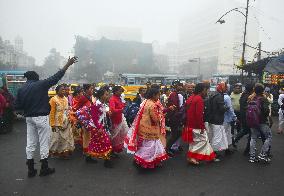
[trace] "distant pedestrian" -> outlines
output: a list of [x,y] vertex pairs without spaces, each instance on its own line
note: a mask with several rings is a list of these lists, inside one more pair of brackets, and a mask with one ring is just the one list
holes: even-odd
[[138,92],[136,96],[133,101],[135,103],[140,106],[140,105],[145,99],[146,88],[144,87],[140,87]]
[[234,89],[230,96],[232,104],[232,106],[234,110],[234,112],[237,118],[234,119],[231,124],[231,131],[234,137],[235,133],[235,128],[237,131],[237,133],[240,132],[241,128],[240,117],[240,100],[242,93],[242,84],[240,83],[238,83],[234,85]]
[[64,86],[64,93],[65,91],[64,96],[67,98],[68,102],[68,106],[71,107],[72,103],[73,96],[72,95],[71,93],[70,95],[70,85],[66,84]]
[[162,89],[162,94],[160,98],[161,103],[165,108],[168,102],[168,98],[170,94],[170,89],[166,87]]
[[194,91],[195,85],[194,83],[186,83],[184,86],[185,93],[184,94],[184,99],[186,100],[192,95]]

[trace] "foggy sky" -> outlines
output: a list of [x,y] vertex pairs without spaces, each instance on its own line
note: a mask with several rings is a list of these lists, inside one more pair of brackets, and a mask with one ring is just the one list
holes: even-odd
[[[151,42],[155,40],[164,43],[178,40],[178,26],[181,18],[187,13],[201,9],[206,3],[219,0],[116,0],[18,0],[0,0],[0,35],[4,40],[8,39],[13,42],[14,38],[18,35],[24,39],[24,50],[36,58],[36,64],[41,65],[44,59],[48,54],[49,50],[54,47],[65,56],[72,55],[72,47],[75,41],[74,36],[79,35],[95,38],[96,28],[100,26],[116,26],[142,28],[144,42]],[[260,38],[263,43],[263,49],[271,50],[284,47],[284,14],[283,10],[284,4],[284,0],[256,0],[262,2],[259,11],[252,8],[252,12],[258,12],[260,16],[260,23],[266,32],[260,32]],[[221,14],[228,10],[220,10]],[[253,4],[254,0],[250,0]],[[240,2],[245,0],[239,0]]]

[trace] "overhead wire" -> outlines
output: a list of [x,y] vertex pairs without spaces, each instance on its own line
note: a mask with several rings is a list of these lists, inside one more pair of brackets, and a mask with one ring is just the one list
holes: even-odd
[[259,19],[256,17],[255,13],[253,13],[253,17],[254,17],[258,25],[261,30],[265,35],[267,38],[268,39],[272,41],[273,41],[271,36],[266,32],[264,28],[260,23]]
[[[262,25],[261,25],[259,20],[254,12],[253,11],[253,16],[255,19],[261,31],[262,31],[269,41],[271,41],[273,44],[278,45],[279,43],[272,39],[272,37],[267,33]],[[250,6],[254,8],[254,11],[257,11],[259,14],[264,15],[264,12],[254,6]],[[260,50],[263,52],[269,55],[273,55],[276,53],[274,52],[267,51],[263,50]],[[247,44],[245,44],[249,47],[253,49],[259,50],[258,49],[258,47],[253,47]]]
[[[250,6],[255,9],[253,10],[258,13],[258,14],[263,16],[264,17],[269,18],[269,19],[279,23],[281,23],[281,26],[284,22],[284,21],[279,19],[272,16],[267,16],[267,14],[258,8],[254,6]],[[261,30],[267,38],[269,40],[274,44],[277,45],[279,45],[279,42],[276,42],[273,38],[272,40],[272,36],[267,33],[264,28],[260,23],[259,19],[257,18],[255,12],[254,15],[253,13],[254,17],[256,20]]]
[[262,15],[262,16],[275,22],[283,24],[284,20],[282,20],[279,18],[278,18],[273,17],[275,16],[269,15],[263,11],[256,7],[252,5],[249,7],[253,8],[257,13],[258,11],[258,14]]

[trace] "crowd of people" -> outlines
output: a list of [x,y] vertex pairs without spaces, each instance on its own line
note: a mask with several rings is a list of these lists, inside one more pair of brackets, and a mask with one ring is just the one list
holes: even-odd
[[[59,84],[56,88],[56,95],[49,100],[47,90],[57,84],[64,75],[66,70],[77,61],[77,57],[70,58],[65,66],[54,75],[47,79],[40,81],[37,72],[29,71],[24,74],[27,79],[26,84],[18,91],[15,108],[23,111],[26,118],[27,128],[27,144],[26,149],[28,172],[28,177],[33,177],[38,173],[34,166],[34,155],[38,141],[40,145],[40,157],[41,164],[40,176],[45,176],[54,173],[56,169],[48,167],[48,157],[69,159],[76,147],[82,150],[86,163],[97,163],[100,158],[106,168],[114,167],[115,160],[124,149],[133,156],[133,164],[140,168],[151,168],[160,167],[164,161],[184,151],[186,145],[186,155],[188,163],[198,165],[202,162],[219,162],[226,156],[232,154],[237,148],[238,143],[243,136],[248,135],[248,141],[244,152],[248,157],[249,163],[260,162],[269,163],[271,159],[272,124],[271,111],[272,96],[269,92],[269,88],[265,88],[262,84],[246,84],[243,93],[242,89],[243,85],[239,83],[234,84],[232,92],[226,82],[221,82],[217,85],[216,92],[209,92],[210,84],[206,81],[197,84],[189,83],[183,83],[177,80],[173,82],[170,88],[162,88],[156,84],[149,84],[145,87],[140,88],[136,98],[131,103],[127,103],[124,99],[122,87],[118,85],[114,86],[105,85],[98,88],[91,84],[85,84],[76,88],[71,95],[69,85]],[[284,128],[283,105],[284,91],[279,97],[279,128],[278,133],[283,133]],[[1,102],[0,115],[10,106],[6,101],[1,90],[0,97]],[[258,155],[256,151],[256,143],[259,137],[263,143]]]

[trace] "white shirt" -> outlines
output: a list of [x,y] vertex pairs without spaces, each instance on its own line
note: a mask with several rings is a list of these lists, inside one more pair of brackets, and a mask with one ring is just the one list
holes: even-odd
[[178,94],[179,102],[179,107],[181,107],[184,103],[183,104],[184,101],[183,96],[180,94]]
[[101,105],[100,110],[102,113],[99,118],[99,122],[100,122],[104,124],[105,124],[105,121],[104,121],[106,118],[106,114],[109,110],[109,107],[105,104],[100,102],[99,98],[96,102],[96,106]]
[[125,94],[123,92],[121,95],[121,101],[124,103],[126,103],[125,98]]
[[284,98],[284,94],[280,94],[278,100],[279,107],[280,106],[283,104],[282,101]]
[[166,94],[162,94],[161,99],[163,104],[167,104],[167,102],[168,98]]

